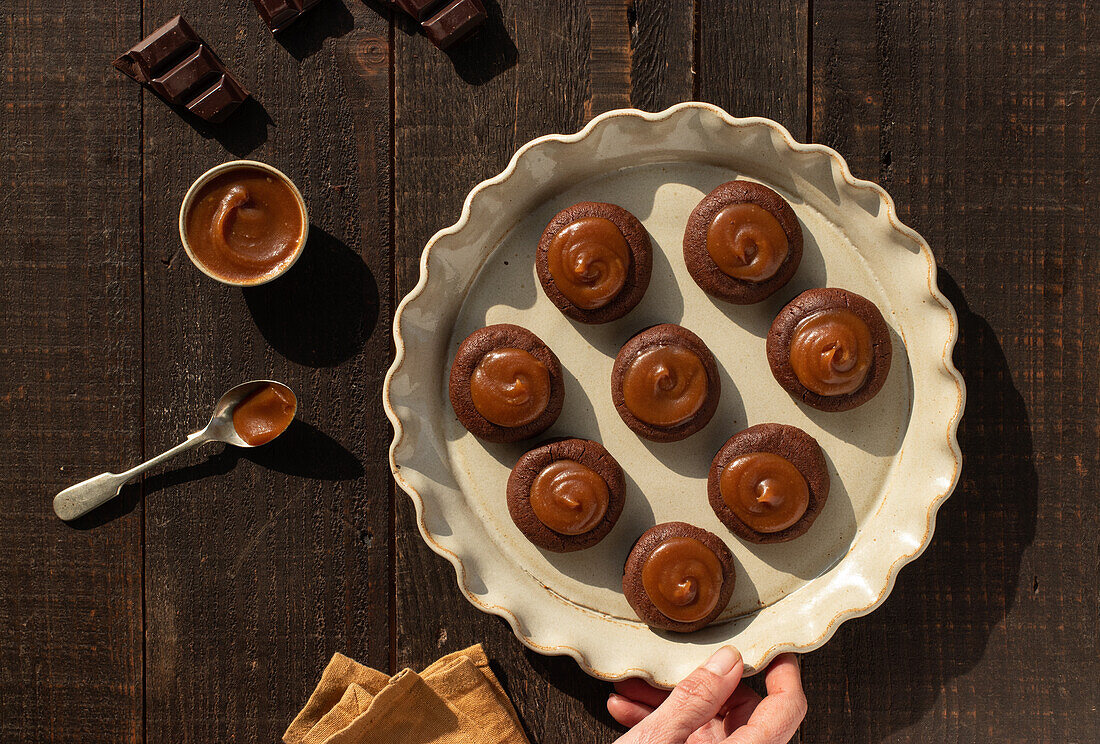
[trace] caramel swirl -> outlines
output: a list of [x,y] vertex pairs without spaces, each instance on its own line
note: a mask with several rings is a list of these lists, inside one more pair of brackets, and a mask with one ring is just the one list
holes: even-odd
[[606,306],[619,294],[626,282],[631,262],[632,254],[625,238],[613,221],[598,217],[586,217],[568,224],[555,235],[548,249],[548,266],[555,285],[570,302],[582,309],[591,310]]
[[715,215],[708,228],[706,246],[709,255],[722,272],[731,277],[751,282],[763,282],[773,277],[788,255],[789,249],[787,234],[773,214],[751,201],[727,205]]
[[599,525],[608,509],[610,497],[607,483],[597,472],[582,463],[568,459],[553,461],[541,470],[532,483],[529,495],[530,504],[535,515],[544,525],[555,532],[565,535],[579,535],[590,531]]
[[768,452],[755,452],[737,456],[726,465],[721,474],[719,485],[723,501],[746,526],[758,533],[775,533],[783,531],[799,521],[809,507],[809,489],[806,479],[796,466],[784,457]]
[[863,386],[870,370],[873,359],[873,348],[870,328],[864,320],[849,310],[842,308],[831,308],[814,312],[800,321],[794,331],[790,346],[790,364],[797,378],[806,389],[823,396],[835,396],[851,394]]
[[550,374],[546,366],[527,351],[516,348],[498,348],[485,354],[474,369],[469,382],[471,398],[475,408],[485,419],[497,425],[512,428],[523,426],[536,420],[547,407],[550,397]]
[[187,246],[197,262],[211,274],[230,283],[253,284],[271,277],[285,269],[295,258],[305,234],[304,214],[292,188],[288,183],[266,171],[253,166],[240,166],[225,171],[201,185],[183,216]]
[[642,569],[642,583],[646,593],[653,604],[662,614],[674,621],[689,623],[703,619],[715,609],[720,598],[724,577],[723,565],[713,551],[699,540],[687,537],[675,537],[662,542],[647,558]]
[[625,405],[637,418],[653,426],[674,427],[687,421],[700,410],[707,396],[707,374],[702,361],[696,353],[682,346],[665,344],[650,346],[634,357],[623,374],[622,389]]

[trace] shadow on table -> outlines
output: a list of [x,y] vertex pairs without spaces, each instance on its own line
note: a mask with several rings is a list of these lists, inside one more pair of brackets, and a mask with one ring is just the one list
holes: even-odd
[[357,479],[364,474],[364,467],[357,457],[334,439],[307,422],[295,420],[281,436],[269,444],[260,447],[247,449],[226,445],[209,445],[218,448],[197,463],[160,472],[125,486],[118,497],[86,515],[66,524],[79,531],[100,526],[132,511],[140,501],[143,487],[146,498],[166,488],[226,474],[235,469],[240,460],[246,460],[265,468],[296,477],[318,480],[340,481]]
[[[931,709],[942,688],[974,667],[984,654],[991,633],[1013,606],[1023,552],[1034,539],[1037,514],[1038,486],[1028,414],[1022,397],[1015,387],[1001,344],[985,319],[971,312],[957,283],[941,269],[938,284],[958,312],[961,332],[954,358],[966,381],[968,402],[957,436],[965,459],[960,484],[939,513],[933,544],[914,566],[902,570],[891,596],[877,612],[844,625],[834,640],[808,658],[806,679],[812,711],[816,700],[845,699],[835,707],[848,732],[847,740],[878,741],[917,722]],[[846,685],[846,689],[814,689],[816,683]]]
[[326,39],[342,37],[354,28],[354,19],[351,13],[341,0],[325,0],[304,14],[289,27],[274,35],[277,42],[298,61],[302,61],[321,49]]
[[518,60],[518,50],[503,21],[503,13],[497,0],[483,0],[489,18],[475,34],[446,51],[457,75],[468,84],[479,86],[486,83],[516,65]]
[[[559,691],[581,703],[589,714],[603,724],[621,731],[626,730],[612,719],[606,708],[607,697],[611,690],[610,685],[587,675],[570,656],[544,656],[524,647],[523,653],[532,672]],[[509,688],[506,673],[497,665],[492,665],[493,670],[501,680],[507,690]],[[525,722],[521,721],[530,742],[538,741]]]
[[360,256],[341,241],[315,225],[311,225],[308,242],[296,264],[283,276],[267,284],[242,289],[247,305],[259,330],[274,349],[291,361],[316,368],[333,366],[355,355],[374,331],[379,312],[379,290],[374,277]]
[[260,101],[253,97],[249,97],[222,123],[210,123],[193,114],[182,106],[167,104],[203,138],[216,140],[230,153],[240,159],[247,156],[266,142],[268,137],[268,128],[274,125],[274,121]]

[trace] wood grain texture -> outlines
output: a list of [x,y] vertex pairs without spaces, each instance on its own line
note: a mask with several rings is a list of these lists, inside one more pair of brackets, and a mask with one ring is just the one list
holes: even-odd
[[585,104],[585,117],[587,121],[600,112],[630,106],[633,47],[630,11],[631,0],[585,0],[589,18],[588,46],[586,60],[590,94]]
[[115,52],[138,30],[140,6],[135,2],[119,2],[108,17],[96,19],[71,3],[56,1],[8,3],[0,13],[0,276],[0,495],[4,508],[0,536],[0,741],[137,742],[142,736],[141,514],[136,487],[100,513],[67,525],[52,514],[52,495],[74,482],[141,458],[141,378],[140,227],[140,132],[124,124],[140,116],[140,95],[109,66]]
[[[1100,463],[1100,383],[1094,357],[1100,345],[1100,264],[1097,260],[1097,10],[1081,0],[1044,3],[822,0],[752,3],[721,0],[488,0],[491,25],[471,42],[444,55],[379,0],[326,0],[276,40],[247,0],[187,4],[185,15],[258,99],[223,127],[211,128],[180,114],[109,68],[110,59],[181,9],[167,0],[126,0],[95,16],[68,0],[16,0],[0,13],[0,322],[0,480],[7,516],[0,528],[0,741],[275,741],[302,705],[332,652],[341,651],[378,668],[420,667],[467,644],[483,641],[534,742],[611,742],[619,733],[603,708],[609,686],[588,678],[569,658],[546,658],[524,650],[503,621],[476,611],[459,593],[451,566],[423,545],[408,498],[394,492],[385,457],[391,433],[379,400],[394,302],[417,282],[419,252],[432,233],[456,220],[468,189],[500,171],[517,147],[541,133],[575,131],[599,112],[627,104],[654,111],[693,97],[748,115],[775,117],[795,135],[839,148],[857,175],[879,181],[894,195],[902,218],[929,238],[941,268],[940,284],[959,311],[961,336],[955,358],[969,385],[968,410],[959,433],[966,460],[959,489],[942,511],[930,550],[904,572],[881,610],[842,626],[831,643],[803,659],[811,710],[800,736],[806,742],[1092,742],[1100,728],[1100,501],[1094,484]],[[247,292],[219,285],[194,270],[179,245],[175,218],[184,190],[205,168],[240,155],[272,162],[297,181],[310,207],[313,234],[302,261],[282,280]],[[215,397],[235,382],[263,375],[287,381],[300,396],[302,421],[273,445],[246,453],[214,447],[166,467],[72,527],[55,520],[49,499],[73,481],[160,451],[202,424]]]
[[[416,284],[420,252],[431,234],[457,220],[464,195],[478,182],[499,172],[517,148],[535,136],[553,132],[572,132],[605,107],[623,105],[632,97],[660,103],[691,95],[686,84],[677,94],[672,71],[688,66],[691,51],[675,36],[639,26],[632,30],[630,21],[690,30],[690,6],[650,4],[645,14],[632,15],[622,3],[546,3],[530,0],[503,3],[489,2],[492,23],[487,33],[447,57],[399,24],[395,48],[396,221],[395,232],[397,286],[399,297]],[[460,595],[451,566],[427,548],[416,529],[411,502],[402,493],[397,500],[396,565],[396,667],[423,667],[440,655],[476,642],[483,642],[532,739],[537,742],[609,742],[618,735],[604,707],[609,686],[587,677],[570,658],[545,658],[523,649],[503,620],[480,613]],[[645,40],[644,60],[667,59],[668,65],[635,77],[632,71],[638,58],[628,47],[634,37]]]
[[659,111],[680,102],[691,100],[694,94],[695,16],[694,7],[689,13],[683,0],[634,0],[626,6],[632,47],[631,66],[630,106],[647,111]]
[[1095,484],[1098,461],[1098,278],[1095,206],[1100,195],[1095,172],[1098,58],[1095,53],[1097,12],[1082,2],[945,4],[917,0],[870,3],[815,0],[813,138],[840,149],[858,176],[878,180],[895,196],[901,217],[929,239],[941,268],[940,285],[959,311],[961,336],[955,357],[968,385],[967,410],[958,434],[965,458],[960,486],[941,512],[931,548],[904,572],[882,609],[842,627],[833,641],[805,661],[811,713],[805,728],[806,741],[926,741],[1093,742],[1100,730],[1100,639],[1097,632],[1100,512]]
[[[190,22],[252,92],[257,101],[215,130],[191,124],[156,98],[146,95],[144,159],[145,182],[146,438],[150,453],[170,445],[201,424],[220,392],[242,380],[267,376],[287,382],[299,396],[299,421],[273,444],[251,451],[209,449],[146,481],[147,741],[276,741],[306,699],[334,650],[383,667],[388,659],[390,488],[385,452],[391,434],[380,407],[381,380],[389,353],[388,136],[383,134],[376,172],[359,173],[354,123],[365,116],[387,133],[390,113],[384,106],[352,114],[336,47],[352,29],[387,43],[389,23],[358,4],[328,0],[275,39],[247,0],[225,9],[193,7]],[[311,236],[301,259],[287,275],[263,287],[241,290],[202,277],[183,254],[174,225],[185,188],[204,170],[240,154],[277,165],[299,185],[311,214]],[[151,30],[179,8],[166,0],[146,0],[144,23]]]
[[364,349],[365,363],[356,375],[367,384],[367,398],[357,412],[370,432],[364,455],[371,479],[368,491],[358,503],[348,502],[348,519],[354,509],[379,511],[370,524],[381,531],[373,536],[378,540],[368,567],[370,596],[362,599],[367,609],[366,628],[356,629],[360,633],[368,632],[369,652],[364,662],[382,670],[391,666],[393,655],[393,557],[395,484],[388,467],[388,449],[392,431],[382,405],[381,385],[393,357],[391,331],[395,304],[393,234],[392,21],[357,8],[357,28],[339,41],[337,51],[352,118],[360,204],[359,221],[361,252],[371,274],[376,278],[376,300],[378,304],[373,330]]
[[697,21],[697,43],[695,48],[696,98],[720,106],[736,117],[764,116],[782,123],[797,140],[804,141],[807,135],[809,0],[783,0],[765,3],[733,2],[726,0],[696,0],[699,10]]

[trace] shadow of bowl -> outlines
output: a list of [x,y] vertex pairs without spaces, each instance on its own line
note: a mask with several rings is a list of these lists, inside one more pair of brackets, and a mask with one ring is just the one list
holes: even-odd
[[320,4],[304,14],[289,27],[274,35],[277,42],[298,61],[302,61],[321,49],[326,39],[342,37],[354,28],[354,17],[341,0],[323,0]]
[[317,226],[311,225],[309,239],[297,263],[283,276],[267,284],[242,289],[246,303],[259,330],[274,349],[291,361],[315,368],[334,366],[354,356],[362,347],[374,329],[379,315],[379,290],[374,277],[360,256],[341,241]]

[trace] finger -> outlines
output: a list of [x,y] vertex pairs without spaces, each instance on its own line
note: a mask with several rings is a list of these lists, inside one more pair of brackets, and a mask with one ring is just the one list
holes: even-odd
[[740,653],[731,646],[723,646],[700,667],[678,684],[665,701],[654,712],[647,721],[657,732],[673,741],[681,741],[694,731],[714,719],[717,713],[737,688],[743,674],[743,664]]
[[768,669],[765,677],[768,694],[757,706],[750,716],[746,725],[734,731],[726,740],[726,744],[774,744],[778,742],[789,742],[804,718],[807,710],[806,698],[802,688],[797,658],[792,654],[783,654],[777,658]]
[[745,684],[741,684],[727,703],[727,712],[724,720],[727,734],[747,724],[751,715],[762,700],[761,696]]
[[652,708],[659,706],[669,695],[669,691],[656,688],[639,678],[631,678],[614,683],[615,692],[634,701],[640,702]]
[[767,690],[769,695],[780,692],[795,691],[799,693],[803,692],[800,673],[800,665],[797,655],[792,653],[785,653],[778,655],[765,672],[765,679]]
[[612,692],[607,701],[608,712],[619,724],[630,728],[642,722],[647,716],[653,712],[653,708]]

